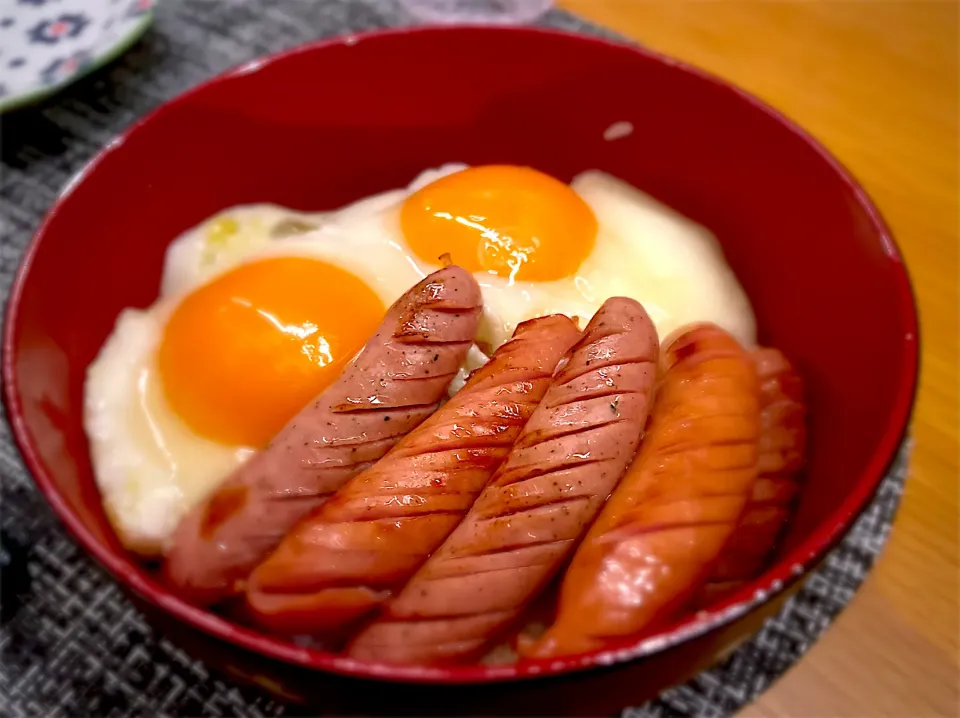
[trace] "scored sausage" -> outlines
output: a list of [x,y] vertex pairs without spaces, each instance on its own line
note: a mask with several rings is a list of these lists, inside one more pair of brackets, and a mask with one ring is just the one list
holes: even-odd
[[407,580],[463,518],[508,452],[547,389],[559,360],[581,335],[575,324],[565,316],[555,315],[523,322],[516,331],[443,407],[411,433],[378,463],[350,481],[321,507],[301,521],[265,562],[252,573],[247,591],[247,607],[254,620],[275,631],[288,634],[330,634],[376,608]]
[[647,431],[635,460],[578,549],[562,582],[557,619],[540,640],[520,649],[526,656],[543,658],[580,653],[603,648],[609,639],[637,634],[681,608],[702,585],[740,517],[756,477],[759,418],[757,374],[751,358],[728,333],[712,325],[699,325],[684,329],[661,353],[663,372]]
[[779,350],[761,347],[752,353],[760,381],[760,431],[757,481],[738,526],[725,547],[700,600],[701,605],[718,600],[747,581],[757,577],[765,568],[792,515],[799,488],[799,473],[803,467],[807,442],[805,408],[801,378],[789,361]]
[[276,547],[289,528],[349,480],[385,455],[400,439],[435,411],[474,340],[481,309],[481,293],[473,275],[454,265],[431,274],[406,293],[388,310],[377,332],[336,381],[287,424],[269,445],[228,477],[215,491],[184,517],[172,537],[164,568],[168,582],[185,597],[201,605],[209,605],[241,592],[250,571]]
[[354,638],[347,651],[352,657],[400,663],[430,663],[473,660],[480,656],[491,639],[509,627],[556,573],[625,471],[636,450],[649,409],[659,348],[656,330],[643,308],[633,299],[612,298],[600,308],[573,349],[508,456],[461,524],[374,621]]

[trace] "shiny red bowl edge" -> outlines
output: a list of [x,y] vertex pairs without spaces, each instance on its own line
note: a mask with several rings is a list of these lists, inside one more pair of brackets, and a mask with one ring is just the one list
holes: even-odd
[[[202,83],[162,104],[117,136],[68,181],[32,239],[19,266],[7,304],[2,347],[3,397],[14,438],[26,465],[45,498],[76,540],[109,572],[141,598],[204,633],[263,655],[307,668],[353,677],[422,684],[472,684],[554,676],[590,667],[609,666],[651,655],[734,621],[775,597],[801,577],[841,540],[872,497],[895,460],[907,431],[917,391],[920,343],[915,296],[899,249],[882,215],[850,172],[808,133],[771,106],[709,72],[644,47],[560,30],[529,27],[500,27],[453,26],[443,28],[415,27],[385,29],[328,38],[247,62]],[[867,214],[886,255],[898,266],[899,303],[907,329],[902,358],[906,367],[883,437],[853,490],[827,520],[821,522],[809,536],[758,578],[707,610],[685,616],[641,639],[625,638],[600,651],[554,659],[528,660],[508,666],[411,666],[362,661],[302,646],[252,630],[185,602],[124,559],[107,551],[67,507],[41,459],[24,420],[17,384],[13,350],[22,294],[39,244],[65,198],[103,159],[122,145],[127,138],[179,102],[218,83],[261,70],[276,60],[337,45],[350,45],[387,36],[415,37],[453,29],[495,33],[546,34],[633,52],[648,60],[677,68],[734,95],[783,126],[817,153],[837,174]]]

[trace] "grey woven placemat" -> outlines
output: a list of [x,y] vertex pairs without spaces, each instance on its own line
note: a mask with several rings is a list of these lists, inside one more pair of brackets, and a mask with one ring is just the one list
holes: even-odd
[[[22,466],[5,422],[0,422],[0,528],[2,532],[2,623],[0,629],[0,716],[264,716],[288,715],[291,709],[254,690],[238,688],[218,679],[153,630],[112,581],[67,536],[38,493]],[[155,24],[143,40],[121,58],[37,107],[0,118],[0,295],[6,297],[23,249],[63,183],[107,141],[153,107],[220,71],[249,59],[324,36],[408,23],[409,19],[391,3],[372,0],[165,0],[157,10]],[[670,716],[725,716],[754,699],[802,655],[850,600],[884,545],[906,476],[906,448],[866,513],[800,593],[754,639],[740,648],[722,665],[644,705],[627,711],[631,718]],[[543,19],[545,25],[596,34],[612,34],[556,10]]]

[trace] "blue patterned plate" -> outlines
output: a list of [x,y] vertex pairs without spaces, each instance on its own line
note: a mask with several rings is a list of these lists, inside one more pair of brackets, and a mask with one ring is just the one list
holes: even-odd
[[128,48],[140,37],[152,20],[154,0],[0,0],[0,112],[42,99],[82,76],[114,59]]

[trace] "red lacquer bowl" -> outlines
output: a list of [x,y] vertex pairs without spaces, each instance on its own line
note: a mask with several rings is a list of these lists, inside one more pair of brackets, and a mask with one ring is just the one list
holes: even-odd
[[[864,192],[825,150],[781,115],[715,78],[644,50],[580,36],[530,29],[455,28],[390,31],[324,42],[243,66],[164,105],[107,147],[65,190],[33,241],[12,292],[4,335],[3,378],[9,417],[26,463],[51,505],[80,543],[123,584],[158,625],[217,668],[333,712],[600,714],[635,704],[709,663],[759,625],[848,529],[874,493],[904,436],[916,387],[918,356],[917,318],[908,278],[890,233]],[[408,182],[422,169],[448,162],[529,164],[567,181],[583,169],[598,168],[634,184],[714,231],[755,306],[763,342],[778,346],[797,362],[809,387],[812,441],[807,484],[793,529],[777,562],[761,579],[713,609],[644,639],[623,641],[608,651],[571,659],[497,667],[393,667],[355,661],[274,639],[179,601],[120,547],[101,510],[81,423],[83,376],[123,306],[145,307],[156,298],[164,249],[177,234],[230,204],[269,201],[305,210],[324,210]],[[633,132],[613,140],[605,131],[618,122],[629,122]]]

